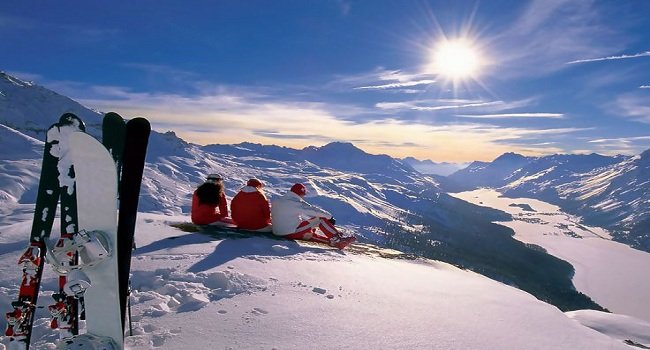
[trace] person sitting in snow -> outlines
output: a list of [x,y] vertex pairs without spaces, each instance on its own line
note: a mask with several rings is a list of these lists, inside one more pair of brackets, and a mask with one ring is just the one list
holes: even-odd
[[224,191],[223,181],[220,175],[216,174],[210,174],[204,183],[202,184],[194,191],[192,199],[191,219],[194,224],[202,225],[215,224],[231,225],[232,221],[228,216],[228,206],[226,197]]
[[238,229],[266,232],[271,232],[271,213],[269,203],[262,190],[264,186],[262,182],[252,177],[247,183],[235,196],[231,202],[231,208],[232,218]]
[[353,236],[344,238],[334,226],[335,221],[330,213],[322,209],[308,203],[303,199],[308,189],[302,184],[296,182],[286,194],[273,200],[271,210],[273,222],[272,231],[275,235],[290,239],[297,239],[325,243],[338,248],[342,249],[357,239]]

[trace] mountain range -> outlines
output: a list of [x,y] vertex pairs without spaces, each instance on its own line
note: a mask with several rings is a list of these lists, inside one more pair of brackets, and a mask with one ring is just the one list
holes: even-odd
[[[637,233],[646,234],[648,187],[647,152],[638,157],[619,157],[562,155],[534,158],[508,153],[491,162],[475,162],[447,177],[428,175],[416,170],[420,163],[367,153],[350,143],[335,142],[319,147],[313,146],[297,149],[246,142],[233,145],[216,144],[203,146],[190,143],[170,132],[152,132],[138,211],[169,215],[188,215],[192,191],[211,173],[219,173],[225,178],[226,194],[231,198],[252,176],[264,182],[267,195],[271,197],[283,194],[294,182],[304,182],[308,188],[307,200],[332,212],[344,230],[356,233],[362,240],[445,261],[521,288],[565,310],[584,308],[603,309],[572,286],[573,269],[570,264],[514,239],[512,230],[492,223],[511,219],[507,213],[471,204],[451,196],[447,192],[486,186],[502,189],[508,195],[544,196],[550,201],[562,201],[563,205],[584,201],[585,205],[570,208],[588,218],[586,203],[601,204],[593,212],[611,212],[613,217],[625,217],[628,237]],[[44,131],[65,112],[75,113],[85,120],[89,134],[99,137],[102,113],[86,108],[69,98],[32,83],[26,82],[2,73],[0,77],[0,183],[1,214],[21,205],[34,203],[39,173]],[[606,197],[615,195],[626,201],[617,206],[607,205]],[[615,179],[619,190],[611,186],[610,179]],[[11,220],[3,215],[2,222]]]
[[586,223],[608,228],[616,240],[650,252],[650,149],[637,156],[605,156],[596,154],[574,155],[554,155],[539,157],[528,157],[508,152],[491,162],[475,162],[448,177],[443,186],[446,190],[458,192],[483,187],[497,188],[504,196],[534,198],[558,205],[565,211],[583,217]]

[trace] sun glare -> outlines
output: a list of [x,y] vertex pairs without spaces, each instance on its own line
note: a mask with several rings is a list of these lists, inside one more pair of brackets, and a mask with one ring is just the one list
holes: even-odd
[[463,80],[469,78],[474,78],[480,73],[481,61],[480,55],[478,51],[468,40],[462,39],[446,40],[437,45],[431,50],[430,57],[430,63],[428,69],[429,73],[440,75],[454,81]]

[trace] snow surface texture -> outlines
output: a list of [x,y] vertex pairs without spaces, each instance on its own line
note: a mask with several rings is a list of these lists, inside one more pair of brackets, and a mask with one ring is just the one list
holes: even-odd
[[574,284],[578,290],[588,295],[602,306],[613,312],[634,316],[650,322],[650,281],[647,277],[647,270],[650,265],[650,254],[613,241],[606,230],[582,224],[577,217],[561,212],[558,207],[538,200],[521,198],[508,198],[501,196],[499,192],[489,188],[453,194],[459,198],[481,205],[503,210],[513,215],[513,221],[498,223],[512,228],[515,232],[515,238],[523,242],[537,245],[545,249],[551,254],[571,263],[575,269]]
[[[360,254],[335,250],[323,246],[262,238],[214,240],[198,233],[185,233],[168,226],[169,222],[185,219],[155,214],[141,214],[137,224],[136,249],[133,264],[133,293],[131,297],[134,333],[125,340],[129,349],[174,348],[239,349],[524,349],[631,349],[621,340],[631,340],[640,344],[650,344],[643,336],[634,335],[650,327],[648,323],[630,318],[598,317],[587,314],[576,322],[557,309],[517,289],[447,264],[421,259],[416,260],[386,259],[372,253]],[[25,232],[30,224],[29,219],[1,227],[2,251],[0,255],[0,271],[5,277],[0,285],[0,305],[5,308],[16,292],[19,275],[15,262],[26,243]],[[47,328],[48,319],[45,310],[38,309],[34,342],[36,349],[52,349],[57,336]],[[45,295],[51,293],[56,286],[55,277],[47,267],[44,282]],[[50,302],[44,296],[40,303]]]

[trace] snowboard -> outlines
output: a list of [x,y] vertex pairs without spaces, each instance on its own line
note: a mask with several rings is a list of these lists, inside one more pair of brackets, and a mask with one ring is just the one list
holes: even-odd
[[77,269],[70,271],[68,287],[72,292],[83,295],[85,303],[86,327],[86,334],[77,338],[66,339],[63,344],[69,348],[84,349],[82,345],[91,337],[110,342],[112,340],[114,349],[123,349],[123,335],[120,310],[118,285],[117,234],[117,176],[115,164],[111,155],[101,143],[85,133],[73,133],[70,137],[70,155],[75,166],[79,230],[79,242],[84,242],[79,248],[79,264]]

